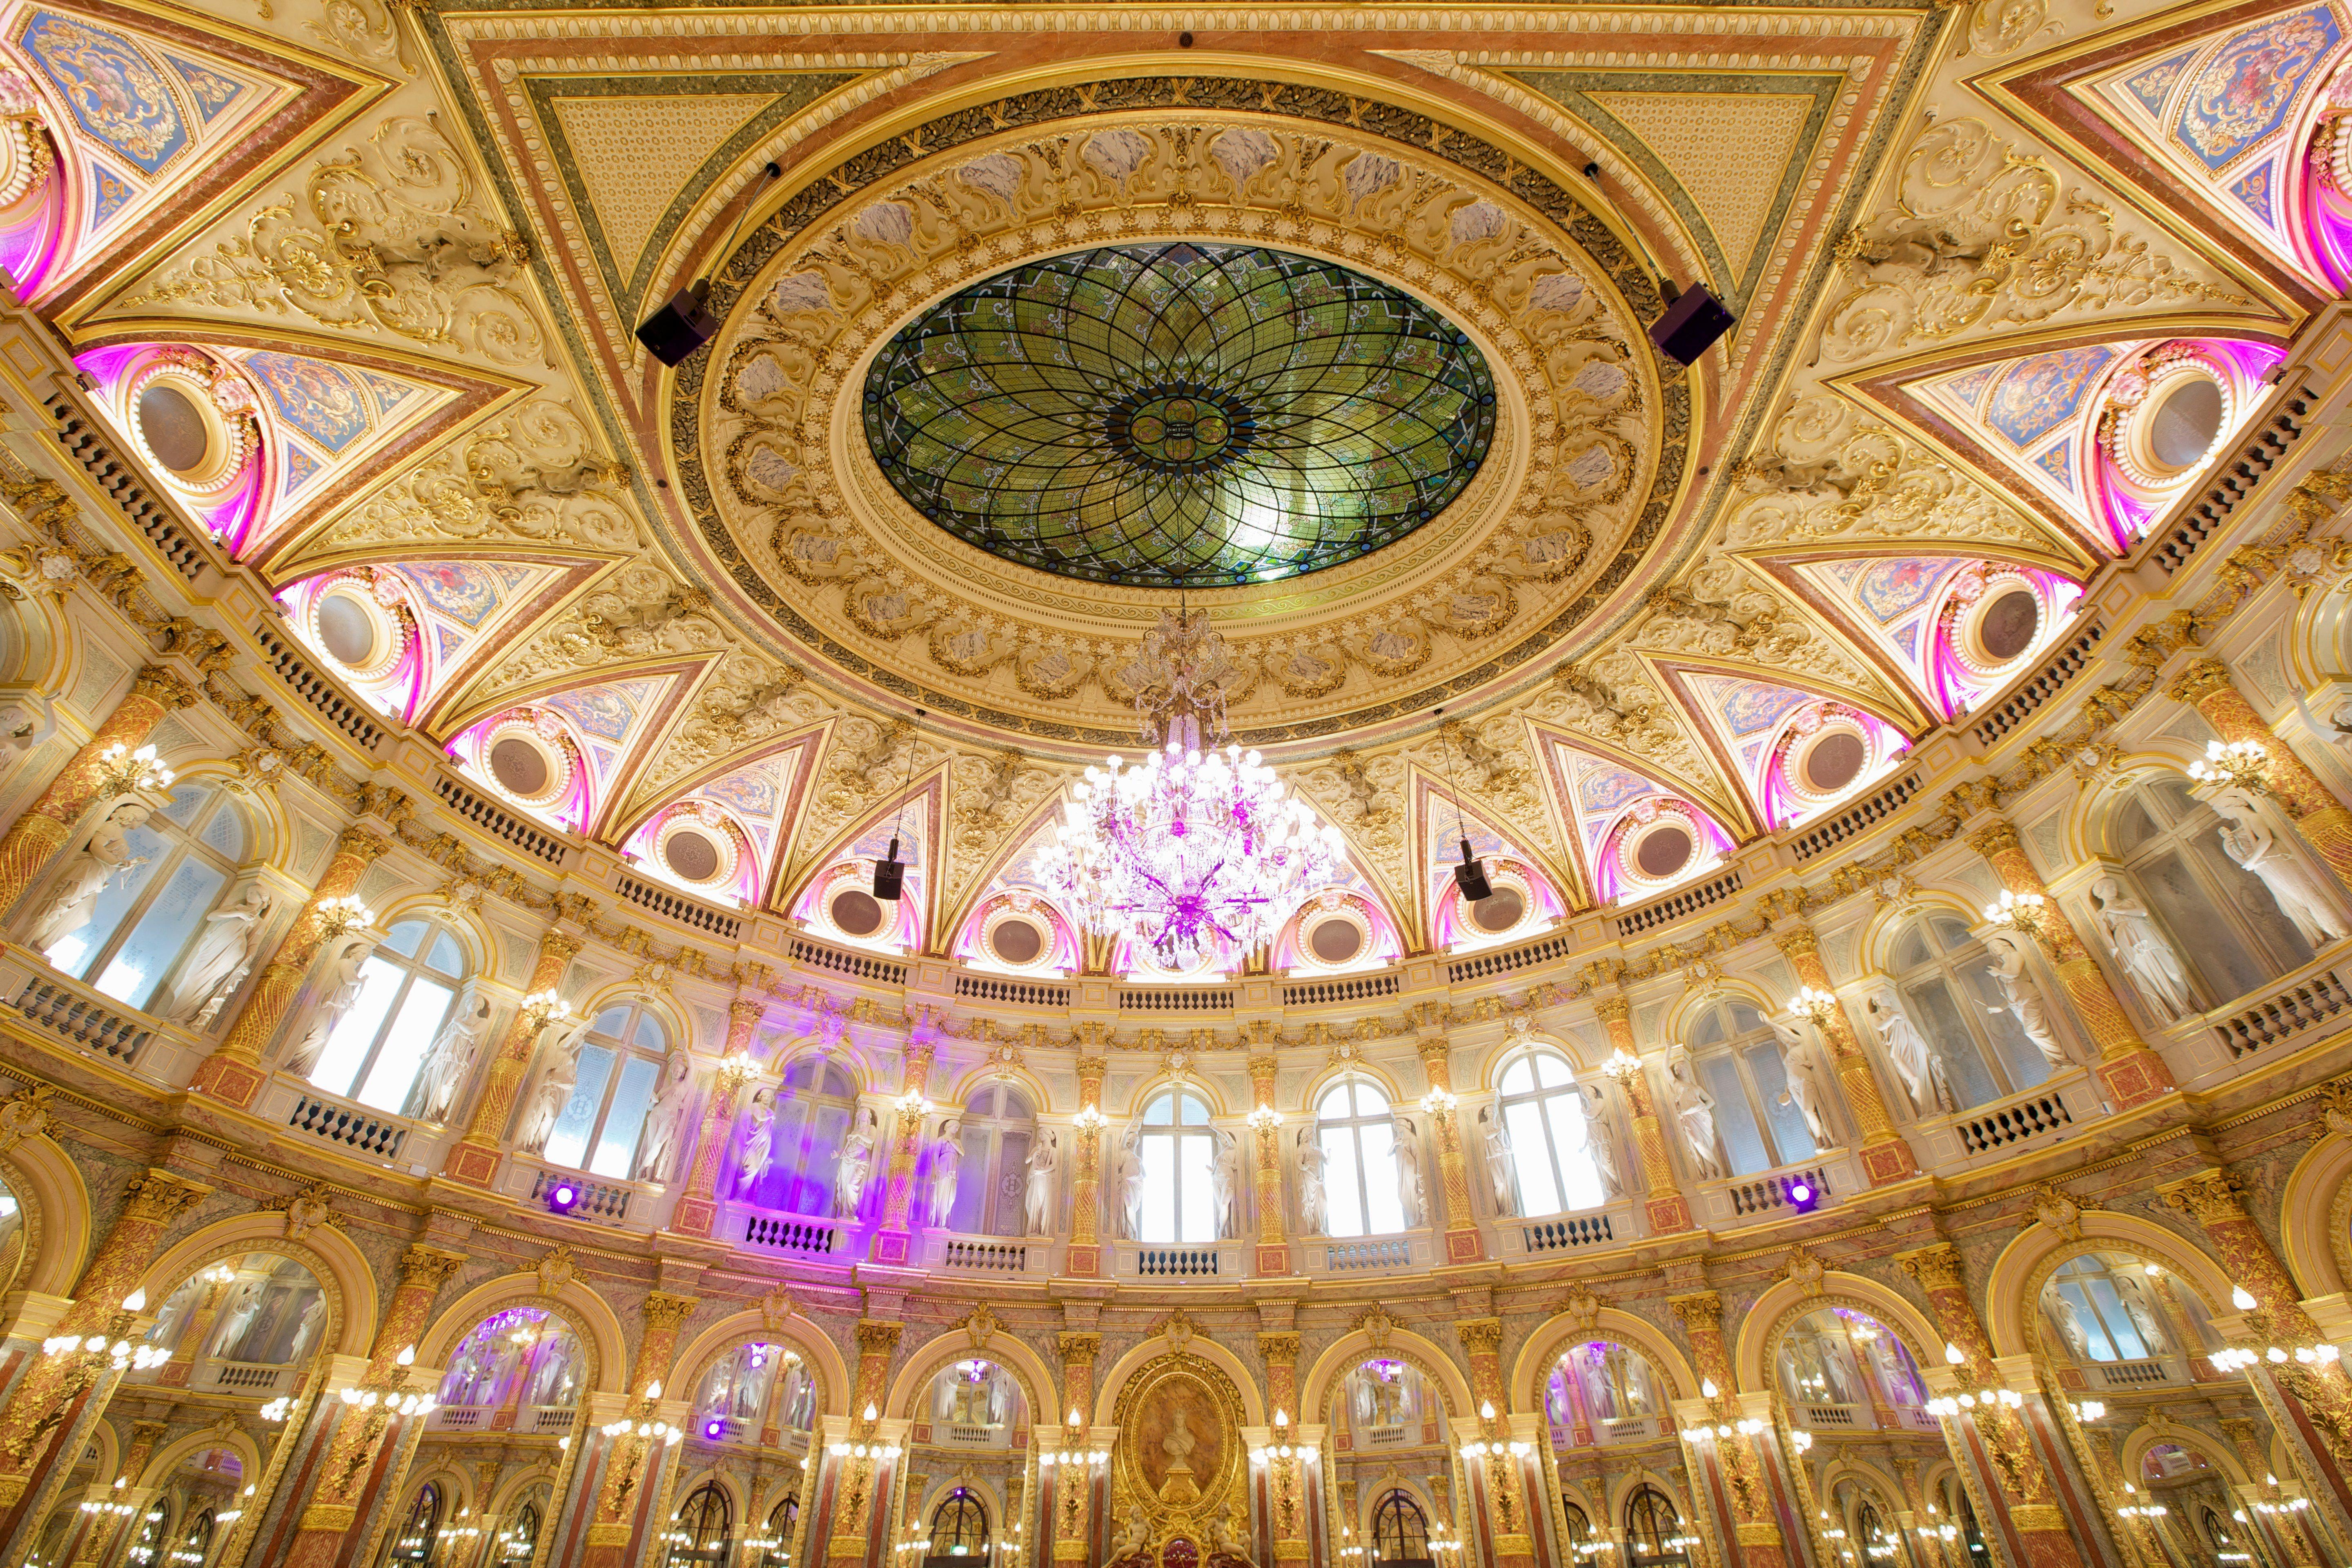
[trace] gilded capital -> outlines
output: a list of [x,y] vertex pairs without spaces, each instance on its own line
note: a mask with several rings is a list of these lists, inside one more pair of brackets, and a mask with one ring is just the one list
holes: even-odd
[[166,1172],[152,1169],[145,1174],[133,1180],[127,1188],[123,1218],[167,1226],[210,1194],[213,1188],[186,1181]]
[[1687,1335],[1695,1337],[1703,1332],[1717,1334],[1721,1332],[1721,1299],[1718,1292],[1708,1290],[1671,1297],[1667,1303]]
[[354,826],[345,827],[338,837],[336,852],[340,855],[352,855],[366,862],[372,862],[392,849],[392,844],[381,836],[368,829]]
[[1966,840],[1969,847],[1989,860],[2007,852],[2019,851],[2022,846],[2014,826],[2004,820],[1989,824],[1970,834]]
[[698,1299],[660,1291],[653,1291],[646,1299],[642,1309],[647,1330],[656,1332],[675,1329],[689,1318],[700,1304]]
[[584,944],[583,941],[556,931],[551,930],[542,935],[540,942],[540,956],[567,962],[581,952]]
[[756,1025],[763,1016],[766,1003],[761,998],[740,996],[730,1004],[730,1018],[736,1025]]
[[1100,1352],[1103,1338],[1097,1332],[1069,1331],[1059,1333],[1057,1343],[1062,1359],[1067,1365],[1090,1365]]
[[403,1254],[400,1266],[401,1283],[429,1289],[436,1293],[467,1261],[467,1255],[417,1243],[407,1247]]
[[1630,1018],[1631,1011],[1630,1000],[1621,994],[1613,994],[1599,998],[1595,1004],[1596,1016],[1604,1024],[1627,1022]]
[[149,699],[171,709],[183,709],[194,706],[199,699],[198,691],[179,673],[166,667],[148,666],[142,668],[134,678],[131,689],[132,694]]
[[1276,1078],[1278,1067],[1277,1058],[1270,1056],[1254,1056],[1247,1059],[1247,1069],[1255,1086],[1262,1094],[1269,1092]]
[[1819,954],[1819,942],[1817,934],[1810,925],[1799,923],[1790,925],[1771,934],[1775,944],[1783,953],[1792,957]]
[[1295,1366],[1301,1349],[1301,1336],[1296,1332],[1283,1331],[1263,1331],[1258,1334],[1257,1341],[1261,1353],[1270,1366]]
[[2233,1221],[2245,1221],[2247,1216],[2239,1197],[2237,1179],[2220,1168],[2210,1168],[2179,1180],[2159,1185],[2158,1192],[2167,1205],[2205,1226]]
[[1443,1035],[1423,1037],[1416,1041],[1416,1049],[1423,1063],[1450,1060],[1452,1047],[1450,1041]]
[[1097,1084],[1107,1075],[1108,1064],[1107,1058],[1102,1057],[1080,1055],[1075,1061],[1074,1069],[1080,1079],[1094,1079]]
[[2167,684],[2166,694],[2176,700],[2194,705],[2219,691],[2231,689],[2232,679],[2229,667],[2218,658],[2208,657],[2193,660]]
[[896,1321],[871,1320],[864,1320],[856,1324],[856,1340],[862,1356],[888,1356],[894,1352],[903,1333],[904,1324]]
[[1457,1323],[1457,1333],[1465,1352],[1473,1356],[1499,1353],[1504,1332],[1501,1319],[1486,1318],[1465,1320]]
[[1899,1268],[1931,1294],[1939,1290],[1965,1290],[1965,1275],[1961,1258],[1956,1247],[1948,1242],[1938,1242],[1925,1247],[1897,1254],[1895,1261]]

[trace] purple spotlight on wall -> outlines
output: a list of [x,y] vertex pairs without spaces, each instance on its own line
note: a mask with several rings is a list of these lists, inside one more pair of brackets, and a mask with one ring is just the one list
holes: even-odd
[[1784,1188],[1784,1194],[1790,1206],[1800,1211],[1810,1211],[1817,1205],[1820,1195],[1819,1189],[1806,1178],[1795,1177],[1787,1179]]
[[567,1214],[579,1203],[580,1194],[576,1185],[569,1182],[559,1182],[546,1191],[545,1201],[551,1211],[557,1214]]
[[724,1434],[724,1420],[713,1419],[706,1423],[705,1433],[707,1437],[716,1441]]

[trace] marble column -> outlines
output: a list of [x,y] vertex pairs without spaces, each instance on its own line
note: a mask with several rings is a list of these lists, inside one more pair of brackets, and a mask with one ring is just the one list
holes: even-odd
[[1990,1517],[1979,1517],[1979,1529],[2000,1533],[2008,1557],[2021,1568],[2066,1568],[2109,1560],[2105,1541],[2093,1533],[2087,1548],[2079,1544],[2052,1479],[2054,1457],[2038,1452],[2025,1408],[1974,1403],[1985,1389],[1999,1392],[2003,1381],[1990,1341],[1969,1296],[1958,1251],[1947,1242],[1896,1255],[1898,1266],[1921,1286],[1938,1330],[1964,1358],[1944,1374],[1924,1368],[1930,1382],[1946,1381],[1971,1396],[1971,1406],[1940,1419],[1948,1446],[1964,1479],[1973,1479],[1971,1498],[1990,1507]]
[[1439,1101],[1430,1116],[1437,1135],[1441,1177],[1445,1199],[1444,1264],[1456,1265],[1482,1261],[1486,1256],[1483,1233],[1477,1225],[1450,1076],[1450,1043],[1442,1034],[1425,1033],[1416,1042],[1428,1089]]
[[[1056,1466],[1054,1481],[1055,1491],[1052,1527],[1052,1560],[1055,1564],[1092,1563],[1094,1469],[1089,1464]],[[1063,1331],[1057,1341],[1064,1365],[1063,1419],[1057,1426],[1067,1442],[1085,1442],[1093,1422],[1096,1363],[1103,1344],[1100,1334],[1088,1331]]]
[[2143,1103],[2171,1090],[2175,1082],[2167,1065],[2139,1036],[2112,986],[2056,900],[2047,898],[2044,883],[2023,850],[2014,826],[1996,821],[1969,835],[1969,844],[1991,865],[2008,892],[2044,896],[2042,935],[2059,981],[2074,1013],[2101,1052],[2096,1073],[2106,1097],[2121,1110]]
[[[443,1174],[452,1181],[486,1188],[494,1182],[501,1161],[500,1148],[542,1028],[534,1026],[529,1010],[518,1009],[491,1060],[467,1130],[446,1160]],[[582,950],[583,942],[572,934],[552,929],[541,937],[526,996],[554,992],[572,959]]]
[[[1617,1079],[1626,1095],[1629,1114],[1643,1175],[1647,1227],[1654,1236],[1691,1230],[1696,1227],[1690,1201],[1679,1189],[1664,1130],[1645,1073],[1637,1068]],[[1610,994],[1598,999],[1595,1011],[1604,1027],[1613,1053],[1638,1062],[1642,1055],[1632,1026],[1630,1001],[1621,994]]]
[[[1722,1479],[1718,1492],[1731,1512],[1733,1548],[1730,1568],[1789,1568],[1790,1554],[1771,1496],[1770,1480],[1759,1445],[1767,1439],[1767,1433],[1719,1435],[1685,1445],[1697,1471],[1710,1459]],[[1722,1322],[1722,1305],[1719,1293],[1709,1289],[1674,1296],[1667,1301],[1692,1347],[1694,1365],[1716,1394],[1706,1396],[1718,1425],[1737,1425],[1744,1418],[1735,1389],[1736,1377]]]
[[752,1035],[765,1011],[761,999],[739,995],[730,1005],[730,1023],[720,1068],[712,1078],[687,1180],[673,1211],[669,1230],[677,1235],[706,1238],[711,1237],[717,1217],[716,1188],[739,1099],[748,1079],[735,1076],[727,1064],[747,1059]]
[[1101,1096],[1108,1068],[1107,1058],[1083,1054],[1075,1060],[1082,1111],[1074,1125],[1070,1194],[1071,1230],[1065,1258],[1065,1273],[1071,1278],[1091,1278],[1104,1272],[1102,1248],[1098,1238],[1101,1215]]
[[2197,709],[2223,742],[2251,741],[2265,748],[2270,759],[2268,787],[2284,810],[2342,884],[2352,888],[2352,809],[2348,809],[2237,690],[2228,666],[2217,658],[2204,658],[2192,660],[2167,687],[2167,695]]
[[1267,1400],[1272,1408],[1284,1414],[1286,1421],[1276,1426],[1274,1443],[1294,1448],[1288,1458],[1270,1453],[1267,1458],[1271,1532],[1276,1563],[1305,1563],[1310,1554],[1309,1467],[1298,1455],[1299,1433],[1307,1417],[1299,1406],[1297,1364],[1302,1341],[1296,1331],[1261,1331],[1256,1338],[1267,1369]]
[[106,789],[105,752],[117,745],[136,751],[170,710],[192,707],[198,700],[197,690],[173,669],[152,666],[141,669],[122,700],[96,732],[0,839],[0,913],[14,908],[56,853],[66,846],[75,823]]
[[387,839],[354,826],[340,834],[333,856],[305,906],[282,938],[219,1047],[200,1063],[191,1081],[190,1091],[241,1108],[250,1108],[267,1077],[259,1062],[295,1000],[320,948],[339,928],[324,906],[352,895],[368,867],[393,847]]
[[1513,1453],[1505,1380],[1501,1363],[1502,1320],[1490,1317],[1458,1321],[1455,1330],[1468,1362],[1472,1396],[1480,1402],[1475,1416],[1485,1451],[1471,1461],[1471,1484],[1485,1483],[1478,1490],[1486,1520],[1493,1568],[1534,1568],[1536,1523],[1528,1484],[1526,1457]]
[[[1256,1172],[1255,1184],[1258,1210],[1254,1273],[1260,1276],[1282,1276],[1292,1272],[1292,1254],[1286,1237],[1282,1155],[1284,1126],[1270,1117],[1263,1117],[1253,1124]],[[1253,1106],[1261,1111],[1273,1109],[1277,1062],[1272,1056],[1253,1056],[1247,1062],[1253,1087]]]
[[882,1221],[871,1239],[870,1258],[878,1264],[906,1266],[911,1256],[911,1220],[914,1185],[921,1152],[921,1138],[929,1111],[926,1097],[937,1045],[928,1010],[918,1008],[918,1016],[910,1021],[908,1037],[903,1056],[902,1089],[891,1146]]
[[[866,1562],[872,1551],[887,1551],[888,1501],[895,1463],[870,1454],[839,1458],[824,1563],[837,1568]],[[891,1364],[905,1328],[901,1322],[868,1319],[855,1325],[859,1352],[851,1401],[850,1428],[856,1442],[872,1448],[881,1421]]]
[[[1908,1143],[1895,1129],[1886,1109],[1879,1081],[1842,1005],[1832,1008],[1816,1022],[1861,1141],[1859,1158],[1870,1184],[1876,1186],[1910,1179],[1919,1173]],[[1811,928],[1799,923],[1774,932],[1774,942],[1788,959],[1800,984],[1833,994],[1837,991],[1821,954],[1818,937]]]
[[[587,1529],[582,1568],[615,1568],[654,1550],[651,1534],[658,1528],[660,1510],[652,1505],[659,1494],[651,1479],[667,1457],[658,1439],[631,1435],[610,1440],[620,1451],[608,1456],[592,1521]],[[629,1392],[645,1414],[638,1419],[654,1419],[663,1384],[670,1377],[681,1327],[700,1303],[691,1298],[657,1290],[648,1293],[643,1306],[644,1329],[629,1378]]]

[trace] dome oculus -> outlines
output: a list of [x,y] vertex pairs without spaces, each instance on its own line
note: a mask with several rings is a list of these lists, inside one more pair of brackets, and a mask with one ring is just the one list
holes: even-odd
[[1484,358],[1465,334],[1416,299],[1333,263],[1265,248],[1181,243],[1101,247],[1028,264],[968,288],[932,307],[886,343],[866,379],[862,415],[871,453],[901,497],[937,525],[1007,561],[1069,577],[1145,587],[1209,586],[1292,577],[1343,563],[1400,539],[1445,509],[1475,477],[1495,432],[1496,386]]

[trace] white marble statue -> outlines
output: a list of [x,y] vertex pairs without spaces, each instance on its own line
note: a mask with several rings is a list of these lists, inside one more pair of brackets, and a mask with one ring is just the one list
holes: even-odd
[[2347,935],[2346,925],[2326,889],[2328,879],[2315,870],[2311,858],[2273,831],[2253,798],[2240,788],[2222,788],[2209,802],[2225,822],[2217,834],[2228,857],[2261,879],[2280,909],[2315,949]]
[[1241,1157],[1239,1138],[1228,1129],[1213,1129],[1211,1173],[1212,1205],[1219,1237],[1231,1238],[1238,1234],[1241,1184]]
[[[279,1066],[282,1070],[295,1077],[307,1078],[321,1058],[337,1026],[359,999],[364,987],[361,971],[376,946],[376,935],[352,931],[329,942],[327,957],[312,993],[316,999]],[[340,1093],[358,1086],[333,1086]]]
[[571,1405],[572,1389],[579,1377],[580,1342],[568,1333],[557,1334],[547,1342],[547,1348],[539,1352],[539,1364],[531,1369],[530,1388],[524,1395],[524,1403],[530,1405]]
[[1051,1235],[1058,1152],[1058,1132],[1040,1128],[1036,1133],[1027,1156],[1024,1197],[1024,1234],[1032,1236]]
[[206,915],[202,934],[162,1011],[173,1021],[198,1030],[210,1026],[222,1005],[249,971],[268,916],[273,905],[271,894],[259,881],[248,882],[234,900],[227,899]]
[[542,1152],[576,1088],[581,1052],[591,1020],[583,1016],[551,1023],[544,1032],[541,1053],[544,1065],[522,1122],[517,1147],[523,1152],[535,1155]]
[[[743,1115],[745,1132],[735,1176],[735,1191],[740,1194],[750,1192],[767,1172],[772,1157],[775,1109],[774,1089],[763,1086],[753,1092],[747,1102]],[[850,1159],[845,1146],[843,1158],[845,1171]]]
[[1145,1176],[1141,1152],[1142,1130],[1139,1122],[1129,1126],[1123,1135],[1118,1148],[1115,1188],[1123,1236],[1129,1239],[1139,1239],[1144,1198]]
[[876,1148],[879,1140],[878,1119],[871,1107],[860,1107],[856,1114],[849,1132],[845,1138],[836,1170],[834,1197],[835,1214],[841,1218],[856,1219],[863,1208],[866,1188],[871,1177]]
[[1294,1162],[1296,1166],[1302,1234],[1318,1237],[1328,1234],[1328,1205],[1325,1179],[1326,1155],[1319,1143],[1315,1126],[1310,1123],[1300,1128],[1295,1142]]
[[1908,1017],[1893,986],[1880,986],[1866,996],[1864,1008],[1881,1038],[1886,1056],[1910,1101],[1915,1118],[1958,1110],[1941,1062],[1935,1057],[1923,1035]]
[[961,1119],[943,1119],[932,1148],[929,1182],[929,1222],[935,1228],[945,1228],[949,1224],[956,1198],[962,1154]]
[[1416,1123],[1408,1116],[1397,1115],[1392,1118],[1392,1145],[1402,1222],[1409,1229],[1425,1225],[1425,1194],[1420,1139]]
[[1806,1034],[1806,1023],[1797,1016],[1786,1015],[1770,1019],[1770,1026],[1778,1040],[1785,1086],[1780,1101],[1792,1105],[1801,1115],[1817,1147],[1825,1149],[1833,1145],[1826,1113],[1826,1087],[1820,1059]]
[[2033,941],[2015,930],[1991,927],[1983,933],[1987,950],[1995,961],[1986,971],[1999,985],[2006,1000],[2003,1006],[1987,1006],[1988,1014],[2010,1013],[2021,1029],[2053,1070],[2062,1070],[2073,1064],[2052,1026],[2040,987],[2027,968],[2028,952]]
[[690,1053],[681,1048],[672,1052],[666,1061],[641,1132],[634,1172],[635,1180],[666,1184],[672,1177],[679,1152],[692,1065]]
[[469,991],[459,998],[450,1016],[422,1058],[407,1104],[408,1112],[436,1125],[446,1121],[488,1033],[493,1006],[488,996]]
[[229,1359],[257,1319],[263,1304],[263,1285],[259,1280],[247,1279],[239,1281],[232,1287],[219,1311],[215,1329],[207,1346],[207,1353],[217,1359]]
[[2118,879],[2107,875],[2094,881],[2092,891],[2103,936],[2141,997],[2168,1022],[2176,1021],[2197,1010],[2184,964],[2145,906],[2126,893]]
[[1476,1119],[1484,1163],[1497,1216],[1516,1216],[1517,1209],[1515,1164],[1512,1143],[1491,1105],[1481,1109]]
[[288,1363],[298,1363],[311,1346],[323,1321],[327,1304],[324,1294],[314,1294],[301,1314],[285,1359]]
[[127,834],[145,825],[152,814],[152,806],[136,798],[122,800],[100,822],[83,846],[69,857],[47,903],[28,931],[27,943],[47,958],[68,938],[86,928],[94,918],[96,902],[108,885],[117,877],[147,863],[145,857],[132,855]]
[[2153,1307],[2137,1289],[2121,1293],[2123,1306],[2150,1355],[2162,1354],[2168,1347],[2168,1341]]
[[2076,1309],[2063,1295],[2053,1291],[2049,1298],[2054,1321],[2078,1362],[2087,1362],[2092,1358],[2087,1335]]
[[1585,1100],[1586,1148],[1604,1194],[1604,1201],[1614,1202],[1627,1195],[1620,1157],[1614,1112],[1601,1084],[1578,1085]]
[[1717,1145],[1716,1100],[1698,1082],[1688,1052],[1677,1045],[1667,1053],[1668,1090],[1677,1128],[1702,1179],[1717,1179],[1725,1173]]

